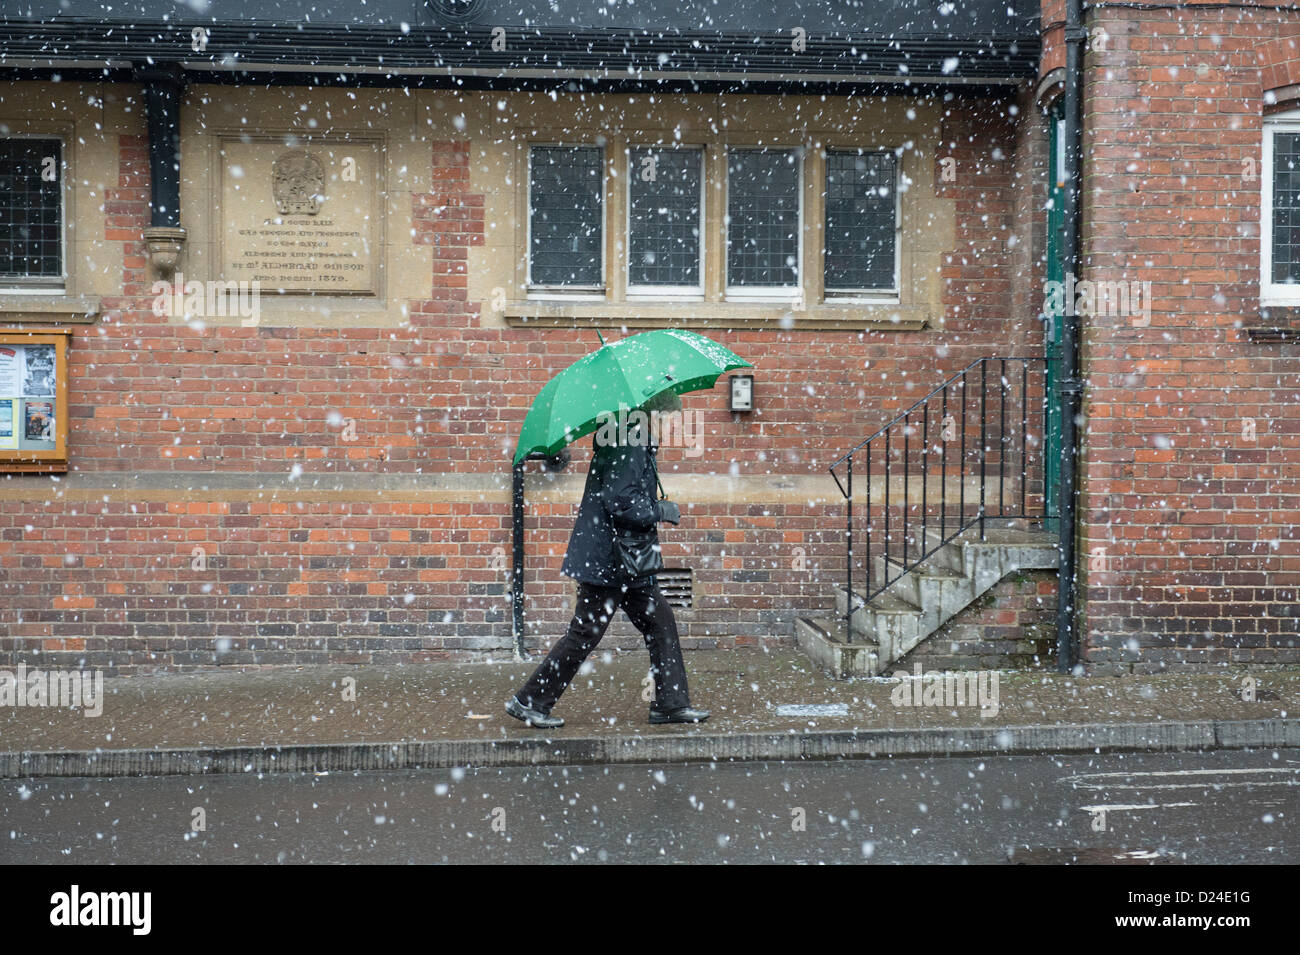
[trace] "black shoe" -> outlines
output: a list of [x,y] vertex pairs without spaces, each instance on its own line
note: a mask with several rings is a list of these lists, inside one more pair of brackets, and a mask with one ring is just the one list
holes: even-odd
[[676,723],[701,723],[708,719],[710,715],[709,711],[692,707],[688,705],[667,711],[662,711],[651,705],[649,715],[649,723],[653,725]]
[[505,709],[508,714],[536,728],[555,728],[562,727],[566,722],[561,718],[553,717],[539,710],[526,706],[519,701],[517,697],[513,697],[505,704]]

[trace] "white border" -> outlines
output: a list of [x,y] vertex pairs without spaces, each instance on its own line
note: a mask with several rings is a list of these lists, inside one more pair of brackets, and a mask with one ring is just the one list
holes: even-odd
[[1277,132],[1300,133],[1300,110],[1293,110],[1288,112],[1264,117],[1260,180],[1260,301],[1262,305],[1300,305],[1300,281],[1293,283],[1275,283],[1271,281],[1272,268],[1273,202],[1273,191],[1272,187],[1273,169],[1274,137]]

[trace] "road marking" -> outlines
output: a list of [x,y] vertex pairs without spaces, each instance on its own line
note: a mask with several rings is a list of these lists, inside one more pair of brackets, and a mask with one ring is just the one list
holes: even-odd
[[1112,805],[1104,804],[1081,806],[1081,810],[1087,812],[1110,812],[1195,807],[1201,804],[1193,802],[1178,802],[1167,804],[1135,804],[1131,805],[1117,804]]
[[[1070,783],[1073,787],[1100,790],[1158,790],[1292,786],[1300,785],[1300,768],[1259,768],[1255,769],[1209,769],[1175,770],[1159,772],[1127,772],[1080,774],[1064,777],[1061,781]],[[1227,777],[1219,781],[1210,777]],[[1150,782],[1137,782],[1141,779],[1150,779]]]
[[776,715],[781,716],[848,716],[848,705],[843,703],[832,703],[830,704],[784,704],[776,707]]

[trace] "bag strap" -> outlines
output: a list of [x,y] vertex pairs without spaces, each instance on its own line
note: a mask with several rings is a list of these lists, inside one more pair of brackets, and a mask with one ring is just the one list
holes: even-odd
[[651,467],[654,473],[655,479],[660,495],[660,500],[666,500],[667,496],[659,477],[657,466],[656,454],[648,451]]

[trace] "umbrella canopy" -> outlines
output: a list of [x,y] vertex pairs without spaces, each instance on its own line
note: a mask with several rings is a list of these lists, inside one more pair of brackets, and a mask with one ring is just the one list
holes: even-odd
[[525,419],[514,458],[516,466],[531,453],[556,454],[567,444],[597,430],[606,416],[640,407],[661,392],[670,391],[679,394],[712,388],[722,372],[753,365],[713,340],[692,331],[674,329],[645,332],[603,345],[551,379],[537,395]]

